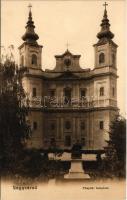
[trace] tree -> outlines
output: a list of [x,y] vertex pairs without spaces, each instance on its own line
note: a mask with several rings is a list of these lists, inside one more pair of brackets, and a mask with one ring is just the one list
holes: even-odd
[[126,158],[126,119],[119,115],[118,115],[112,123],[110,127],[109,137],[109,141],[107,141],[108,145],[108,146],[106,149],[106,160],[107,164],[106,165],[110,172],[114,174],[116,176],[121,177],[125,176]]
[[1,173],[9,174],[12,173],[10,172],[15,173],[16,169],[16,167],[20,158],[19,157],[23,150],[24,149],[25,141],[29,136],[30,134],[30,127],[27,123],[27,121],[26,117],[28,113],[28,108],[27,99],[24,91],[22,85],[22,76],[24,72],[24,68],[18,69],[18,67],[15,63],[14,61],[7,57],[4,63],[0,63],[0,153],[1,169]]

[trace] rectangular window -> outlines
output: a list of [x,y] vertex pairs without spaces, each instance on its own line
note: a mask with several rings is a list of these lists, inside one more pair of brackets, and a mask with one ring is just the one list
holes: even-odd
[[34,97],[36,97],[36,88],[33,88],[32,95]]
[[71,129],[71,122],[70,121],[66,121],[65,124],[65,129]]
[[64,103],[70,105],[71,99],[71,95],[72,91],[71,88],[65,88],[64,90],[64,94],[65,100],[64,98]]
[[33,130],[37,130],[37,122],[33,122]]
[[50,141],[50,145],[55,145],[56,143],[55,138],[51,138]]
[[71,146],[71,137],[69,136],[65,136],[65,146],[69,146],[67,147]]
[[50,97],[54,97],[55,95],[55,90],[53,89],[49,91],[49,95]]
[[80,123],[80,128],[81,130],[85,130],[85,123],[86,122],[82,121]]
[[81,89],[80,92],[80,96],[81,98],[86,97],[86,90],[88,89]]
[[104,87],[101,87],[100,90],[100,96],[104,96]]
[[81,138],[81,145],[84,146],[86,145],[86,141],[85,138]]
[[51,123],[51,126],[50,127],[53,132],[55,129],[55,123]]
[[100,129],[104,129],[104,122],[102,121],[100,121],[99,125]]

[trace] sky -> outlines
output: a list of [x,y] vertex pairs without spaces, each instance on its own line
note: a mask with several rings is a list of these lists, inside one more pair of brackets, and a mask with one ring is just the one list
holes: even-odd
[[[15,50],[14,50],[16,61],[18,61],[18,48],[23,42],[21,38],[25,31],[25,27],[28,17],[28,6],[30,2],[32,5],[32,13],[34,22],[36,27],[35,31],[39,36],[38,44],[43,45],[42,56],[42,66],[43,70],[47,68],[52,69],[55,67],[55,60],[54,55],[61,54],[65,52],[67,47],[67,43],[69,43],[69,49],[72,53],[77,54],[81,54],[80,64],[82,68],[94,68],[94,49],[93,44],[97,43],[97,34],[100,30],[100,24],[103,16],[104,8],[104,1],[89,0],[89,1],[84,0],[80,1],[71,0],[61,1],[63,0],[56,1],[52,0],[48,1],[39,1],[33,0],[29,1],[17,0],[3,0],[1,3],[1,46],[4,46],[7,51],[8,46],[12,44],[15,46]],[[126,72],[125,65],[125,9],[126,11],[125,1],[120,0],[114,1],[107,1],[108,5],[107,9],[110,22],[111,26],[111,31],[115,34],[115,38],[113,40],[118,46],[117,59],[118,77],[119,75],[118,82],[117,92],[118,94],[118,106],[120,109],[121,114],[125,116],[125,85],[126,87],[125,76]]]

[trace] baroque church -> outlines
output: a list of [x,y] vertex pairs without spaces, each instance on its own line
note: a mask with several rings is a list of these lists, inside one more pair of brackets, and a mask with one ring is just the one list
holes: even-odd
[[30,109],[29,113],[28,120],[32,128],[32,133],[27,145],[34,148],[42,148],[46,149],[55,145],[59,148],[70,149],[77,142],[81,144],[83,149],[103,149],[106,145],[106,141],[109,137],[108,133],[110,124],[114,118],[118,111],[117,104],[117,71],[116,62],[117,46],[113,41],[114,35],[110,30],[110,23],[107,14],[106,3],[105,5],[104,14],[102,19],[100,32],[97,34],[98,42],[93,45],[95,54],[94,58],[95,62],[93,69],[87,68],[83,69],[80,65],[80,54],[75,55],[67,49],[62,55],[55,55],[56,65],[53,70],[48,69],[44,71],[41,63],[42,57],[42,50],[43,46],[37,43],[39,37],[35,32],[35,27],[34,22],[32,19],[32,13],[30,7],[28,19],[26,26],[26,31],[22,38],[24,42],[19,48],[20,60],[20,66],[24,66],[28,70],[24,73],[23,80],[23,86],[25,91],[29,98]]

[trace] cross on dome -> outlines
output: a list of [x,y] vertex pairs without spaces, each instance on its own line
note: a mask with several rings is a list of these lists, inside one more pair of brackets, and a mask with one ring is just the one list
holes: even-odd
[[68,48],[70,45],[68,42],[66,43],[67,49],[68,51]]
[[28,5],[29,11],[31,11],[32,5],[33,4],[30,4]]
[[106,9],[106,8],[108,5],[106,2],[102,5],[105,7],[105,11]]

